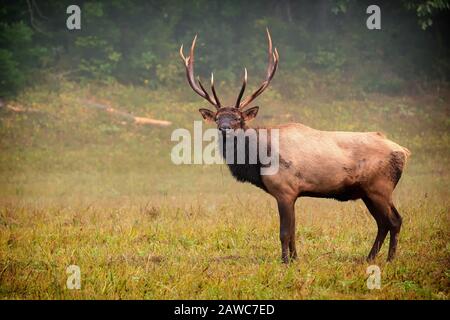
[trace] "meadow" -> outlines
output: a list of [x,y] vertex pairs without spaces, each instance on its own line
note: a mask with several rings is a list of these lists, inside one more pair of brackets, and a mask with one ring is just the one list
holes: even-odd
[[[270,89],[258,101],[260,111],[256,125],[297,122],[323,130],[380,131],[413,152],[395,194],[395,202],[404,222],[400,236],[397,260],[386,264],[387,241],[375,262],[381,269],[381,289],[369,290],[366,285],[366,257],[375,237],[376,224],[361,201],[340,203],[332,200],[300,198],[296,205],[298,259],[287,266],[280,263],[279,226],[275,200],[255,187],[235,182],[224,165],[174,165],[170,160],[170,134],[176,128],[192,128],[193,120],[201,120],[197,110],[204,103],[186,89],[170,92],[116,84],[75,83],[66,81],[52,81],[25,90],[8,104],[28,111],[17,112],[0,108],[0,298],[5,299],[449,299],[450,261],[449,223],[450,91],[447,87],[417,90],[407,94],[367,94],[346,88],[319,86],[295,93],[295,100],[284,90]],[[136,125],[86,106],[85,99],[94,99],[135,114],[173,121],[172,126],[163,128]],[[81,290],[66,289],[66,268],[72,264],[81,267]],[[180,79],[180,87],[185,87],[184,79]]]

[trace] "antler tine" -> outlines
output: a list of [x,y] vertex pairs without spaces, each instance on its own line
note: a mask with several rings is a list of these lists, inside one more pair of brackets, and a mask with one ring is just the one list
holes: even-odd
[[277,49],[272,50],[272,41],[270,33],[267,27],[266,29],[268,41],[268,66],[267,71],[266,78],[263,82],[260,87],[249,96],[242,101],[239,105],[239,109],[243,109],[257,97],[267,88],[275,73],[277,69],[279,59],[279,55]]
[[189,56],[189,62],[193,64],[194,60],[194,51],[196,43],[197,37],[197,33],[194,37],[194,38],[191,45]]
[[[183,51],[183,45],[181,45],[180,50],[180,55],[185,64],[186,70],[186,74],[189,84],[194,91],[195,92],[217,108],[218,109],[220,108],[220,104],[217,102],[217,98],[212,98],[207,92],[202,85],[198,78],[198,86],[195,81],[194,70],[194,51],[197,38],[197,35],[194,36],[190,50],[190,55],[187,57],[184,56]],[[213,91],[215,97],[217,96]]]
[[222,106],[218,97],[216,93],[216,91],[214,85],[214,77],[212,72],[211,75],[211,89],[213,93],[213,95],[218,107],[221,108]]
[[184,44],[181,44],[179,51],[179,54],[182,60],[185,62],[187,61],[187,59],[184,55],[183,50],[184,52]]
[[[269,67],[272,62],[273,55],[272,46],[272,41],[270,33],[268,29],[268,27],[266,27],[266,31],[268,40],[268,61]],[[269,69],[268,67],[267,74],[268,76],[269,74]]]
[[245,91],[246,86],[247,82],[247,70],[248,69],[244,68],[244,78],[242,86],[236,102],[235,107],[235,108],[239,108],[240,102]]
[[183,44],[182,44],[179,50],[180,57],[181,57],[185,64],[186,66],[187,64],[187,60],[183,53]]
[[199,75],[197,78],[197,81],[201,89],[205,95],[209,95],[208,93],[201,82]]

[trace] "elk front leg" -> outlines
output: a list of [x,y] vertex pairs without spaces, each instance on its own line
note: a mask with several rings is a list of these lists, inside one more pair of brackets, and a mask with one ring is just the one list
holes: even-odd
[[295,205],[293,205],[292,219],[291,223],[290,234],[289,248],[291,261],[297,259],[297,254],[295,240]]
[[282,263],[289,263],[288,248],[290,251],[290,257],[294,259],[298,256],[297,255],[295,245],[295,220],[294,201],[278,200],[278,206],[280,221],[280,237],[282,253]]

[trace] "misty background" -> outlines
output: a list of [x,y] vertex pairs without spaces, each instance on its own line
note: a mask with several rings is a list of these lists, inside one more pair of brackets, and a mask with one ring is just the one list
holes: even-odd
[[[196,71],[205,79],[214,70],[219,85],[237,93],[244,66],[249,70],[250,86],[259,83],[266,67],[266,27],[270,28],[274,43],[280,54],[280,70],[274,85],[285,98],[302,98],[310,88],[326,88],[327,92],[343,95],[342,89],[334,89],[332,85],[344,83],[351,86],[353,94],[378,92],[389,94],[415,90],[424,86],[448,81],[450,73],[449,0],[360,1],[346,0],[296,1],[289,0],[227,1],[198,0],[194,1],[76,1],[81,9],[81,30],[66,29],[67,8],[73,1],[2,1],[0,12],[0,96],[11,97],[27,86],[32,86],[49,76],[77,81],[121,82],[154,89],[179,90],[184,71],[177,52],[182,43],[188,48],[195,34],[198,34]],[[377,4],[381,9],[381,30],[367,30],[367,6]]]

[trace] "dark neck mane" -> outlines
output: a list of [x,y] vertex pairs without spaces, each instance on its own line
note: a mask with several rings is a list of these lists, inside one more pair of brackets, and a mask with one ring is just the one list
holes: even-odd
[[[231,139],[227,139],[226,137],[219,134],[220,140],[219,138],[220,143],[219,148],[222,156],[226,161],[226,151],[227,143],[233,143],[234,155],[234,160],[232,164],[227,164],[228,168],[235,179],[241,182],[248,182],[266,191],[267,190],[262,181],[260,172],[261,166],[259,159],[259,154],[257,155],[257,164],[250,164],[248,159],[249,151],[249,140],[247,137],[245,140],[245,154],[246,156],[244,165],[237,163],[237,138],[234,138],[232,142]],[[259,135],[259,130],[264,128],[253,128],[245,127],[244,131],[251,129],[255,130],[257,138]]]

